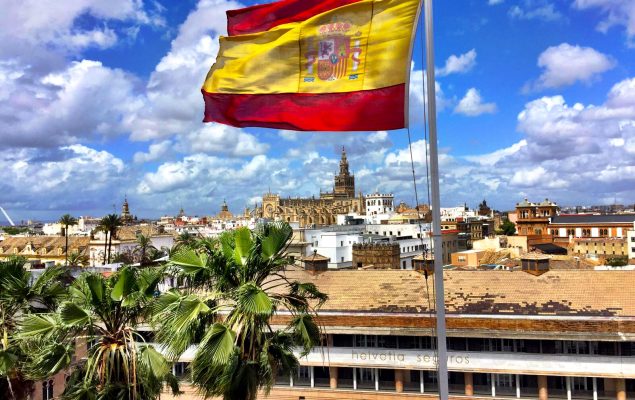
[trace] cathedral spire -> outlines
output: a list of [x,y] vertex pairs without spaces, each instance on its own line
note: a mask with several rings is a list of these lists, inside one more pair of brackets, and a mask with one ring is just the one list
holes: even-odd
[[350,198],[355,198],[355,189],[354,176],[350,174],[348,161],[345,149],[343,145],[342,150],[339,174],[335,176],[334,183],[335,183],[334,192],[335,196]]
[[349,169],[345,148],[343,145],[340,163],[340,175],[341,175],[345,176],[350,174]]
[[127,193],[124,198],[124,201],[122,205],[121,218],[121,219],[124,223],[128,223],[132,221],[132,216],[129,209],[129,204],[127,198]]

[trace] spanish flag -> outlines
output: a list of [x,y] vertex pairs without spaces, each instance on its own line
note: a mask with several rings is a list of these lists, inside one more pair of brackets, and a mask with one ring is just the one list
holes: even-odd
[[219,54],[204,83],[202,91],[205,102],[205,122],[217,122],[239,127],[262,127],[293,130],[326,131],[363,131],[400,129],[407,125],[407,103],[410,59],[416,22],[420,8],[420,0],[284,0],[227,12],[229,37],[221,37]]

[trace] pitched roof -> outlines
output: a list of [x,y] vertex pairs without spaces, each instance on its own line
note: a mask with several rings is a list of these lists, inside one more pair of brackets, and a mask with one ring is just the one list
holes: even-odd
[[[16,255],[13,251],[16,247],[18,251],[17,255],[34,255],[45,257],[57,257],[64,254],[65,244],[65,237],[61,236],[41,236],[13,237],[9,236],[0,242],[0,256],[7,256]],[[78,252],[86,254],[90,238],[86,237],[79,237],[69,236],[69,253]],[[59,252],[61,249],[61,255]]]
[[126,226],[120,227],[117,231],[117,239],[121,241],[136,241],[139,234],[143,234],[145,236],[151,236],[162,235],[164,234],[158,226],[154,225],[133,225],[131,226]]
[[[570,270],[549,271],[538,277],[519,271],[453,271],[444,271],[446,311],[450,314],[467,314],[543,316],[547,315],[570,316],[626,316],[635,317],[635,290],[624,290],[635,286],[635,275],[630,271],[604,271]],[[425,279],[420,272],[401,270],[364,270],[328,271],[315,276],[301,270],[287,271],[289,277],[316,284],[318,288],[329,295],[329,300],[323,305],[322,311],[355,312],[429,313]],[[433,280],[430,276],[428,284],[432,303],[435,297],[432,292]]]

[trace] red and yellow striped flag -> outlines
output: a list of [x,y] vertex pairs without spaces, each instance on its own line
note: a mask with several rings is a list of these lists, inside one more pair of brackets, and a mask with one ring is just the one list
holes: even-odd
[[297,130],[328,131],[356,131],[400,129],[407,125],[407,88],[413,32],[421,0],[284,0],[227,12],[229,37],[221,37],[219,54],[208,74],[202,89],[205,102],[205,122],[218,122],[239,127],[262,127]]

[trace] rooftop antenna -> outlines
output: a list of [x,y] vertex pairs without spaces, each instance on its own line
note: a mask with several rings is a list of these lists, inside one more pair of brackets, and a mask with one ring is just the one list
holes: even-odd
[[6,219],[7,219],[11,226],[15,226],[14,222],[12,220],[8,214],[3,207],[0,206],[0,210],[4,215]]

